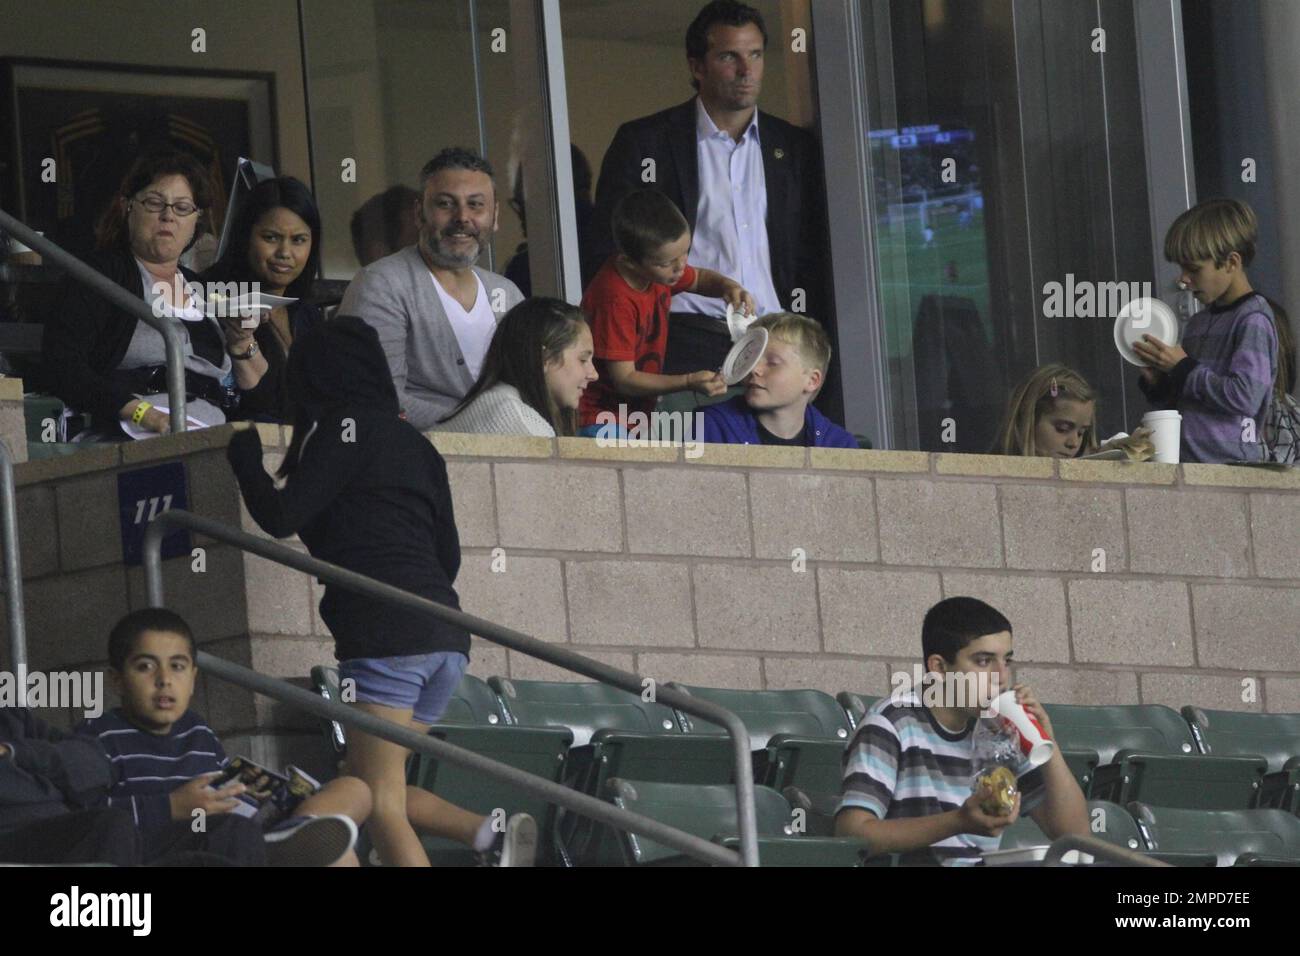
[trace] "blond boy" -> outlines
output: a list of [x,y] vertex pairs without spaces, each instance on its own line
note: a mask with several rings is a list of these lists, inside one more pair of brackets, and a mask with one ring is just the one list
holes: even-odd
[[829,339],[820,324],[807,316],[783,312],[769,314],[756,321],[753,327],[765,327],[769,334],[768,345],[758,364],[744,382],[745,394],[726,402],[705,408],[703,412],[704,442],[850,448],[860,447],[853,436],[812,407],[811,403],[824,383],[831,354]]

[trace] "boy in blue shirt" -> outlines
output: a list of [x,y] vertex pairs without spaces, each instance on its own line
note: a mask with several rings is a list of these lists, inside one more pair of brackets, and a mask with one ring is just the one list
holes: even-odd
[[[209,784],[229,762],[219,740],[199,715],[189,709],[197,673],[193,635],[183,618],[168,609],[147,608],[128,613],[111,631],[108,649],[110,674],[121,696],[122,706],[101,717],[81,722],[76,731],[98,740],[116,768],[116,778],[107,798],[110,805],[128,811],[141,833],[146,860],[166,851],[205,849],[233,857],[236,863],[282,865],[358,865],[353,848],[359,826],[370,813],[370,790],[359,779],[347,777],[336,779],[298,805],[295,816],[262,834],[257,824],[233,814],[246,787],[237,781],[214,790]],[[228,831],[239,831],[235,852],[223,851]],[[249,847],[245,830],[251,830],[253,847]],[[194,823],[201,818],[204,826],[196,833]]]
[[745,393],[726,402],[706,407],[703,411],[703,442],[846,448],[860,447],[851,434],[825,417],[811,403],[824,383],[831,354],[829,339],[821,325],[809,317],[792,313],[773,313],[759,319],[750,326],[767,328],[769,335],[767,349],[745,382]]

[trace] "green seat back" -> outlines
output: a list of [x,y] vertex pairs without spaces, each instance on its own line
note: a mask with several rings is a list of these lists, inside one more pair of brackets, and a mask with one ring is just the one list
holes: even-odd
[[1264,780],[1267,762],[1261,757],[1240,757],[1190,756],[1167,754],[1130,754],[1121,750],[1115,763],[1097,770],[1091,790],[1092,796],[1124,804],[1137,801],[1157,806],[1198,810],[1222,810],[1245,809],[1255,805]]
[[1265,714],[1203,709],[1195,706],[1185,706],[1182,711],[1204,753],[1220,756],[1240,756],[1255,755],[1265,757],[1270,772],[1280,771],[1289,760],[1300,759],[1300,714]]
[[562,726],[573,730],[574,746],[585,746],[597,730],[605,729],[630,731],[645,734],[677,734],[681,733],[672,709],[658,703],[644,701],[641,696],[599,683],[531,681],[492,677],[488,683],[501,699],[508,721],[519,726]]
[[1277,809],[1205,811],[1151,806],[1142,802],[1133,802],[1129,808],[1149,849],[1170,852],[1215,854],[1220,866],[1233,865],[1243,854],[1256,854],[1268,857],[1288,859],[1300,865],[1300,818]]
[[[614,778],[607,781],[605,797],[620,807],[708,840],[739,835],[735,788],[728,785],[699,785],[662,783]],[[783,796],[767,787],[755,786],[756,829],[761,836],[793,836],[791,809]],[[629,862],[638,865],[684,861],[678,852],[639,835],[623,832],[624,846]]]
[[[538,852],[542,862],[549,862],[555,818],[554,807],[544,799],[527,794],[512,785],[424,754],[415,754],[408,765],[408,783],[426,790],[455,805],[485,816],[496,813],[504,818],[519,812],[529,812],[537,821],[540,830]],[[566,728],[526,728],[506,726],[439,724],[430,729],[431,734],[454,745],[557,783],[563,782],[565,760],[573,736]],[[476,859],[469,849],[453,841],[424,836],[422,841],[433,865],[473,865]]]
[[852,727],[856,727],[861,721],[869,709],[880,700],[880,696],[874,696],[844,691],[836,694],[836,699],[848,716]]
[[[1130,813],[1123,806],[1103,800],[1092,800],[1088,802],[1089,820],[1093,835],[1123,848],[1141,852],[1145,846],[1137,825]],[[1025,814],[1003,832],[1000,849],[1010,849],[1048,845],[1052,842],[1029,815]]]
[[439,724],[505,725],[504,716],[500,702],[495,692],[482,680],[466,673],[438,722]]
[[1064,749],[1096,751],[1101,765],[1112,763],[1119,750],[1161,754],[1196,754],[1197,749],[1189,727],[1177,712],[1161,705],[1136,705],[1090,706],[1048,704],[1046,708],[1060,747]]
[[843,776],[842,762],[846,744],[842,741],[793,737],[789,735],[776,735],[768,746],[767,777],[763,782],[780,793],[790,786],[814,793],[836,793],[840,792]]
[[[752,751],[765,750],[772,737],[783,734],[812,738],[823,738],[846,742],[852,729],[843,710],[830,695],[820,691],[804,689],[798,690],[762,691],[691,687],[674,683],[670,687],[724,708],[737,715],[749,731]],[[725,729],[708,721],[679,712],[678,716],[686,733],[709,735],[724,735]]]

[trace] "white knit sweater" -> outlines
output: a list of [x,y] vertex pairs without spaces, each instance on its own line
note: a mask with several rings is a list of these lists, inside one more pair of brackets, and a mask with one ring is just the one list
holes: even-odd
[[436,426],[436,430],[450,432],[496,434],[518,434],[545,437],[555,437],[555,431],[540,414],[523,400],[515,387],[504,383],[499,383],[482,393],[460,412],[447,421]]

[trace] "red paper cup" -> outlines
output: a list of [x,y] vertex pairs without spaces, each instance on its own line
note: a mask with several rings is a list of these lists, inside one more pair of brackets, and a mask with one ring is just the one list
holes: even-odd
[[990,704],[989,711],[1002,719],[1019,733],[1021,751],[1028,759],[1032,768],[1040,766],[1050,759],[1056,745],[1050,740],[1037,720],[1016,701],[1015,691],[1007,691],[1000,695]]

